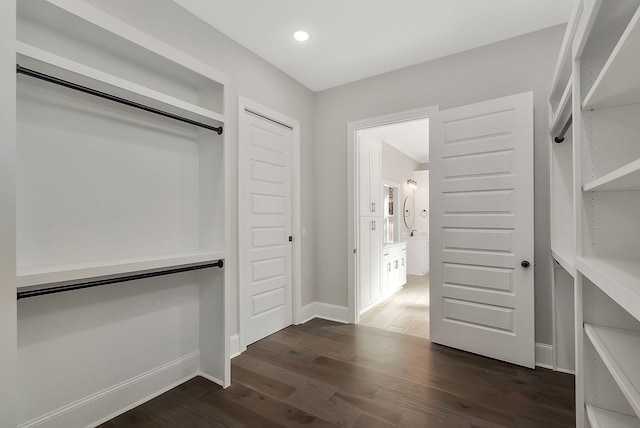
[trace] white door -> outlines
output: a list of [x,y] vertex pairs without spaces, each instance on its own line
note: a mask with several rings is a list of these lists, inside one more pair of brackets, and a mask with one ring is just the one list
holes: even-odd
[[292,324],[292,245],[290,241],[292,222],[291,202],[292,188],[292,149],[293,133],[291,129],[245,110],[240,136],[243,148],[240,159],[243,164],[241,180],[244,184],[241,208],[244,212],[241,235],[240,280],[244,289],[242,299],[244,324],[243,342],[247,345]]
[[447,110],[432,118],[430,155],[431,261],[430,295],[431,307],[431,340],[437,343],[532,368],[535,363],[534,324],[534,294],[533,173],[533,107],[532,92],[512,96]]

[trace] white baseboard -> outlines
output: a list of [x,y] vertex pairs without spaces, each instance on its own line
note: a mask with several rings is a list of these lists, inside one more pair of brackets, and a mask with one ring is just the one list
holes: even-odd
[[349,323],[348,308],[344,306],[340,306],[336,305],[318,302],[314,302],[316,303],[316,316],[319,318],[342,323]]
[[342,323],[349,323],[348,308],[343,306],[334,305],[320,302],[313,302],[302,307],[300,311],[300,325],[314,318],[319,318]]
[[231,336],[230,341],[230,358],[234,359],[233,358],[241,354],[240,345],[240,341],[239,334],[236,334]]
[[537,366],[553,370],[554,369],[553,356],[553,349],[552,345],[540,343],[535,343],[535,361]]
[[303,324],[307,322],[316,317],[317,313],[316,308],[316,303],[318,302],[312,302],[302,307],[299,312],[299,324]]
[[30,421],[20,424],[17,428],[57,428],[80,427],[95,427],[185,382],[199,374],[199,365],[200,353],[197,351],[180,358],[108,388],[64,406]]

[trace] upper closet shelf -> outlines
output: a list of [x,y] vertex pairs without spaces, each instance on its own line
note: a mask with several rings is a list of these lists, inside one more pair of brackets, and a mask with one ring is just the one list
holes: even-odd
[[596,325],[584,324],[585,332],[597,352],[636,414],[640,414],[640,369],[637,358],[640,353],[640,331],[604,327]]
[[555,68],[552,83],[552,88],[550,94],[550,102],[556,99],[561,95],[560,92],[563,88],[562,84],[565,80],[570,79],[572,66],[571,59],[571,43],[574,37],[579,19],[582,9],[582,2],[579,2],[578,6],[575,7],[569,20],[567,26],[568,29],[565,33],[560,52]]
[[640,65],[640,57],[637,52],[640,45],[640,9],[638,9],[623,33],[589,92],[586,96],[583,103],[583,110],[598,109],[640,103]]
[[618,260],[589,257],[576,257],[576,266],[577,270],[587,277],[617,303],[634,317],[640,320],[640,262],[631,260]]
[[640,428],[640,421],[638,418],[607,410],[587,404],[586,406],[587,416],[592,428]]
[[583,188],[584,191],[612,191],[635,190],[640,190],[640,158],[630,163],[621,167],[614,171],[588,183]]
[[188,253],[155,257],[113,260],[106,260],[98,262],[70,264],[66,265],[21,267],[17,272],[18,288],[39,286],[56,283],[95,279],[116,275],[120,275],[181,266],[210,262],[225,258],[224,252],[193,252]]
[[31,68],[39,72],[52,75],[65,80],[71,80],[75,83],[115,95],[121,97],[126,97],[136,102],[149,105],[153,107],[167,111],[173,114],[181,114],[186,116],[190,119],[212,125],[223,123],[224,119],[222,115],[213,111],[187,102],[144,86],[76,62],[55,54],[18,41],[16,45],[18,64],[23,67]]
[[551,126],[549,131],[552,137],[557,137],[571,116],[572,83],[573,79],[571,77],[568,81],[559,103],[557,109],[554,113]]

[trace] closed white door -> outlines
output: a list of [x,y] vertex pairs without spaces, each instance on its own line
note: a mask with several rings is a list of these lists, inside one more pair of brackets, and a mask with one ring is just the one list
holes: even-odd
[[248,345],[292,324],[292,251],[290,239],[292,224],[291,200],[292,190],[292,129],[245,110],[240,131],[242,150],[239,161],[244,163],[240,180],[244,183],[241,208],[244,212],[240,246],[240,280],[243,285],[242,299],[244,323],[244,343]]
[[430,295],[431,307],[431,341],[528,367],[535,365],[534,324],[534,281],[533,264],[534,245],[533,222],[533,109],[532,92],[442,111],[432,119],[430,155],[431,261]]

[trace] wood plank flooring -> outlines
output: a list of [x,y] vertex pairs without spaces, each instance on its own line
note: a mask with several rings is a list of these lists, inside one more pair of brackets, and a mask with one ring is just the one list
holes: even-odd
[[468,428],[493,427],[549,428],[574,426],[574,376],[541,369],[531,370],[433,344],[425,339],[359,325],[347,325],[316,319],[299,326],[291,326],[252,345],[232,362],[232,385],[225,390],[201,377],[197,377],[138,407],[102,425],[106,428],[139,427],[350,427],[366,428],[387,427],[464,427]]
[[360,318],[360,324],[428,339],[429,335],[429,274],[423,276],[407,275],[407,282],[403,288],[395,293],[383,302],[365,312]]

